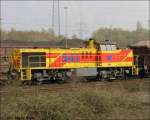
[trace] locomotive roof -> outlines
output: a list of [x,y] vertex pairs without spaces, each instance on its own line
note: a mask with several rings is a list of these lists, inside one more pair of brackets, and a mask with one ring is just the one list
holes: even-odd
[[116,45],[116,43],[114,42],[107,42],[103,41],[99,43],[102,44],[107,44]]
[[116,45],[116,42],[114,42],[111,40],[107,40],[103,41],[100,41],[100,44],[107,44]]

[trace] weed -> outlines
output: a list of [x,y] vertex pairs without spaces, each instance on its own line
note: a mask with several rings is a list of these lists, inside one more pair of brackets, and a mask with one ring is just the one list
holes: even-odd
[[1,119],[4,120],[14,120],[18,119],[25,120],[71,120],[84,119],[88,120],[97,119],[105,119],[114,109],[119,108],[124,109],[125,111],[129,110],[133,110],[140,109],[142,105],[140,100],[135,96],[131,96],[130,94],[124,94],[120,92],[119,94],[113,94],[116,92],[112,92],[108,90],[98,90],[91,88],[85,88],[81,89],[77,88],[77,90],[64,92],[53,92],[55,93],[47,92],[37,92],[36,90],[36,95],[34,89],[32,94],[25,94],[23,89],[20,87],[9,87],[8,90],[9,91],[8,95],[2,96],[1,107]]

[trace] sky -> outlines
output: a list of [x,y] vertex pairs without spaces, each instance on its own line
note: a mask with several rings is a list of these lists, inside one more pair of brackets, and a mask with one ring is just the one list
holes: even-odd
[[[129,30],[135,30],[137,21],[141,22],[144,28],[148,28],[149,10],[149,2],[147,1],[61,1],[59,2],[60,8],[60,34],[65,35],[66,35],[66,31],[69,38],[74,35],[75,35],[81,38],[86,38],[90,37],[93,32],[94,31],[101,27],[121,28]],[[52,28],[52,18],[53,14],[52,10],[53,2],[51,1],[2,1],[1,4],[1,16],[2,28],[6,30],[11,30],[9,29],[14,28],[18,30],[40,30],[43,28],[45,29]],[[54,23],[54,29],[57,34],[58,32],[58,23],[57,4],[57,0],[55,3],[54,12],[55,10],[54,18],[55,22]],[[67,19],[66,17],[66,13],[64,7],[68,7],[67,12]],[[67,30],[66,27],[66,18],[67,20]]]

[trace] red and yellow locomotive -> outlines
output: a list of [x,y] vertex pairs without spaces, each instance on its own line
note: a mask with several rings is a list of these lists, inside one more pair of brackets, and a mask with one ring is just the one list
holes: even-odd
[[14,50],[10,61],[10,73],[15,73],[15,74],[19,80],[26,81],[41,81],[46,79],[49,80],[54,80],[59,79],[64,80],[71,75],[72,71],[74,71],[80,69],[95,69],[96,73],[96,79],[100,80],[101,79],[114,79],[118,77],[125,77],[129,76],[138,75],[138,69],[135,64],[134,62],[134,58],[133,51],[130,49],[117,49],[116,44],[108,40],[104,42],[98,43],[96,43],[94,39],[90,39],[89,41],[85,43],[85,47],[81,48],[30,48]]

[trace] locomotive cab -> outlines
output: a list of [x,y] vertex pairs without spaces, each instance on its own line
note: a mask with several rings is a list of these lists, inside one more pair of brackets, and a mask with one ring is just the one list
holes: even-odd
[[111,79],[122,78],[120,77],[124,78],[128,76],[132,76],[133,75],[134,61],[133,51],[130,49],[120,49],[118,48],[116,43],[111,41],[112,40],[105,40],[104,42],[100,42],[99,44],[99,48],[100,48],[98,52],[100,57],[100,63],[97,70],[98,71],[98,75],[100,78]]

